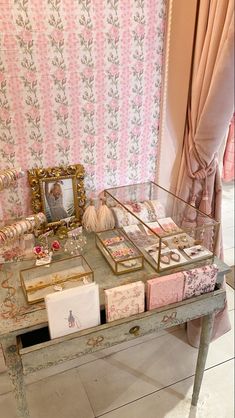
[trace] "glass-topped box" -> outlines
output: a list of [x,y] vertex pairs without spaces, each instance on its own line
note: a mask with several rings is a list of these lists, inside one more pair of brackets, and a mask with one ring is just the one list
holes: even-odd
[[142,269],[144,260],[142,254],[130,240],[120,229],[116,229],[97,232],[96,235],[96,245],[103,255],[109,264],[113,271],[117,275],[137,270]]
[[93,282],[93,272],[83,256],[79,255],[62,259],[58,261],[54,261],[49,264],[39,266],[35,266],[20,271],[21,284],[27,301],[29,303],[35,303],[44,300],[45,296],[52,293],[85,284]]
[[121,229],[142,253],[146,259],[158,273],[166,270],[197,263],[197,265],[213,261],[219,228],[219,223],[209,216],[205,214],[172,193],[153,182],[144,183],[113,188],[105,190],[105,196],[108,204],[112,210],[115,218],[116,228]]

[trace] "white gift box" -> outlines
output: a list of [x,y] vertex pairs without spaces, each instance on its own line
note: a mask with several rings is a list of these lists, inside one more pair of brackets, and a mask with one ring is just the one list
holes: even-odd
[[65,290],[57,293],[49,294],[45,297],[45,300],[48,318],[51,339],[55,338],[79,331],[83,329],[89,328],[100,324],[99,286],[94,282],[93,283]]

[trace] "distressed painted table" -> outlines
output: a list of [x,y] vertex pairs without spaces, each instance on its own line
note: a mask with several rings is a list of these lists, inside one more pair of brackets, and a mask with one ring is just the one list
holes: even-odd
[[[31,331],[40,330],[47,326],[47,317],[44,304],[40,303],[28,305],[24,297],[20,284],[19,270],[35,265],[33,260],[2,265],[0,269],[0,338],[7,367],[14,389],[15,396],[17,401],[18,416],[22,418],[31,417],[28,409],[24,381],[24,374],[37,371],[78,357],[87,354],[163,329],[184,323],[194,318],[203,317],[201,337],[192,400],[192,404],[196,406],[201,385],[209,344],[213,322],[213,314],[224,307],[226,295],[224,290],[220,289],[213,292],[154,310],[78,332],[67,336],[25,347],[22,344],[22,335]],[[95,247],[94,238],[91,234],[84,256],[94,271],[95,280],[100,286],[100,293],[101,309],[103,308],[104,296],[103,289],[130,282],[140,280],[144,281],[156,275],[151,266],[145,262],[145,269],[119,276],[115,276],[99,251]],[[228,270],[227,265],[216,260],[219,267],[219,281],[221,284],[223,276]]]

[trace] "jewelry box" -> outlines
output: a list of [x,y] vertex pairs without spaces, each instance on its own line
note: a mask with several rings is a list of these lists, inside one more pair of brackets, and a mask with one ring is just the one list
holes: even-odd
[[141,252],[145,258],[158,273],[173,269],[182,270],[196,265],[209,264],[213,263],[217,242],[220,223],[181,199],[172,193],[153,182],[149,182],[107,189],[104,191],[107,203],[113,212],[116,224],[116,227],[121,227],[121,229]]
[[44,265],[31,267],[20,271],[20,277],[22,286],[26,299],[29,304],[35,303],[44,300],[45,296],[52,293],[86,284],[93,282],[93,272],[83,256],[78,256],[70,257]]
[[96,234],[96,245],[109,264],[115,274],[119,275],[127,272],[131,272],[137,270],[142,269],[144,260],[143,255],[122,231],[118,229],[115,229],[98,232]]

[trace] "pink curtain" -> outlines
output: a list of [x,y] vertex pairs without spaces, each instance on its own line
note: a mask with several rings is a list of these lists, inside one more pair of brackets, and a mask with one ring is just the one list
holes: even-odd
[[[233,113],[234,105],[233,101],[234,81],[234,27],[233,23],[234,13],[234,5],[233,0],[204,0],[198,3],[198,17],[195,38],[195,45],[192,69],[191,91],[189,97],[183,152],[178,182],[177,193],[180,197],[199,208],[207,214],[213,216],[216,220],[220,220],[221,214],[221,179],[218,167],[217,153],[224,138]],[[230,325],[226,308],[215,317],[213,335],[214,339],[230,329]],[[198,347],[200,334],[200,319],[188,324],[188,336],[190,344]],[[216,249],[218,257],[222,254],[219,244]]]
[[234,153],[235,149],[234,144],[235,140],[234,133],[234,128],[235,114],[234,114],[231,122],[229,128],[228,136],[227,138],[226,145],[223,158],[223,167],[222,178],[225,182],[229,182],[234,180],[235,176],[235,157]]

